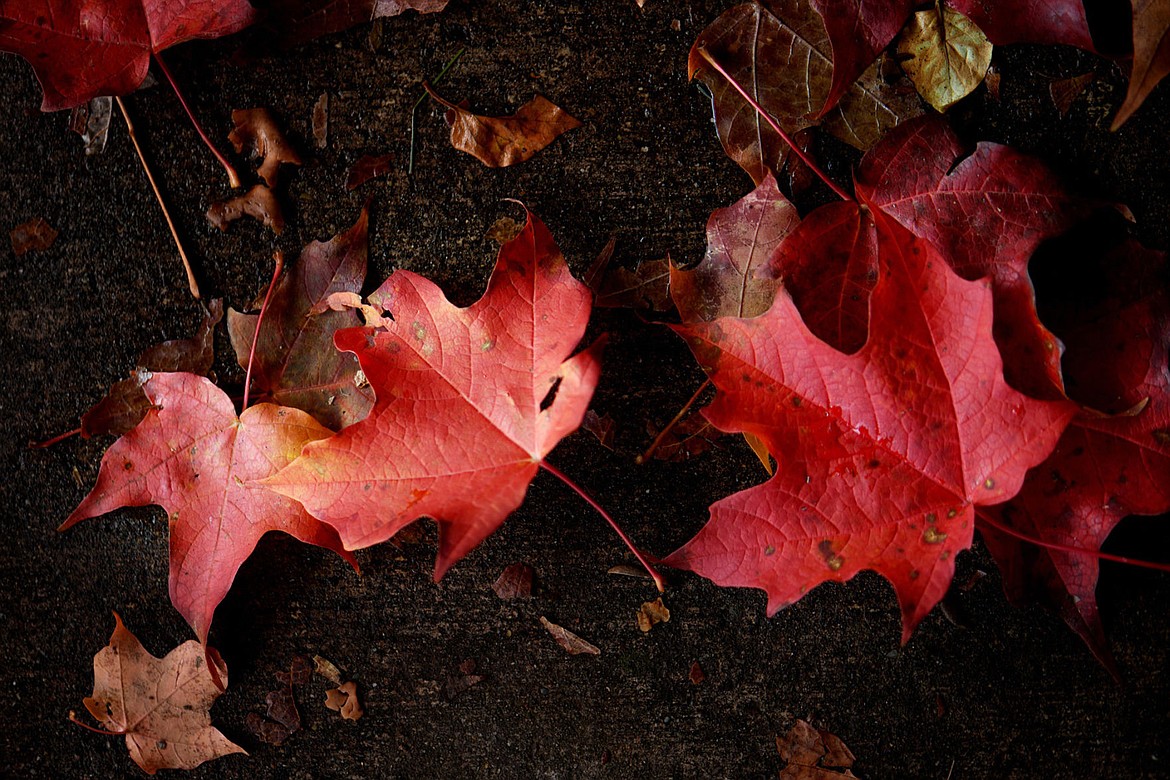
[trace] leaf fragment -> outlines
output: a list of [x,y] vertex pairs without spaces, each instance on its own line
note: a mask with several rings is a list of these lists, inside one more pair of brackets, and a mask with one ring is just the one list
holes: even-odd
[[10,239],[13,251],[16,256],[21,256],[31,251],[43,251],[51,247],[58,236],[58,232],[42,217],[36,217],[17,226],[10,231]]
[[541,624],[552,636],[559,645],[567,652],[572,655],[584,654],[597,656],[601,654],[601,650],[596,646],[583,639],[574,633],[550,621],[542,615],[540,619]]
[[787,765],[780,773],[781,780],[829,780],[840,777],[855,777],[850,769],[855,761],[853,754],[838,737],[826,731],[819,731],[803,720],[799,718],[787,734],[776,738],[777,750]]
[[237,153],[242,153],[246,147],[250,150],[252,155],[263,159],[258,172],[270,189],[275,187],[280,164],[302,165],[302,161],[298,153],[286,139],[275,118],[267,108],[256,108],[243,110],[233,110],[232,119],[235,125],[228,137]]
[[510,600],[520,598],[529,598],[532,594],[534,572],[531,566],[523,563],[517,563],[506,566],[492,586],[493,591],[501,600]]
[[362,717],[364,713],[359,697],[356,681],[348,681],[337,688],[327,691],[325,705],[328,709],[339,712],[343,720],[356,721]]
[[504,117],[488,117],[475,114],[442,98],[427,84],[423,84],[433,100],[446,107],[453,116],[450,139],[454,147],[475,157],[489,167],[505,167],[528,160],[562,134],[582,126],[579,121],[541,95],[536,95],[513,115]]
[[351,191],[372,179],[382,176],[390,170],[393,157],[389,154],[383,155],[364,155],[358,159],[350,169],[346,181],[346,189]]
[[644,602],[639,609],[636,618],[637,627],[644,633],[648,633],[655,624],[669,622],[670,618],[670,611],[664,604],[660,596],[653,601]]
[[278,235],[283,232],[285,225],[283,212],[274,192],[265,184],[257,184],[244,194],[212,203],[205,215],[211,225],[226,233],[231,223],[246,216],[252,217],[271,229]]

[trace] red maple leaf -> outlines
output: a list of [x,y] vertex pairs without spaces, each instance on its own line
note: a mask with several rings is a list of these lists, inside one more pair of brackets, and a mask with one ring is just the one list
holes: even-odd
[[122,95],[137,89],[146,77],[152,54],[189,40],[216,38],[236,32],[250,25],[257,15],[247,0],[0,0],[0,49],[21,55],[31,64],[43,89],[42,111],[53,111],[80,105],[99,95]]
[[600,342],[570,358],[583,333],[590,313],[590,291],[572,276],[548,229],[530,213],[524,231],[500,249],[497,265],[483,298],[466,309],[453,306],[434,283],[409,271],[396,271],[370,298],[370,303],[393,314],[381,326],[340,330],[335,338],[338,348],[355,353],[377,399],[368,417],[326,440],[307,445],[302,456],[262,484],[302,503],[311,514],[337,528],[348,550],[383,542],[422,515],[436,519],[441,526],[436,578],[490,534],[522,502],[528,485],[557,441],[580,426],[599,374]]
[[897,127],[865,157],[857,173],[857,193],[865,203],[892,216],[913,233],[928,240],[959,275],[968,280],[990,277],[995,301],[995,336],[1004,358],[1005,372],[1010,385],[1037,398],[1063,398],[1059,341],[1040,321],[1035,308],[1035,295],[1027,268],[1031,255],[1042,241],[1064,232],[1099,204],[1070,195],[1055,175],[1041,161],[999,144],[982,142],[970,154],[944,120],[937,117],[925,117]]
[[[988,510],[995,519],[1035,539],[1088,552],[1079,553],[1025,545],[993,527],[980,529],[1003,574],[1005,590],[1015,600],[1030,596],[1044,596],[1107,666],[1111,665],[1094,597],[1100,562],[1091,552],[1098,550],[1119,521],[1130,514],[1157,515],[1170,510],[1170,300],[1155,273],[1144,287],[1154,290],[1132,300],[1112,299],[1091,312],[1077,311],[1075,328],[1066,332],[1071,346],[1066,362],[1070,393],[1090,406],[1072,422],[1049,457],[1029,472],[1020,493],[1008,504]],[[1128,285],[1144,275],[1135,265],[1151,260],[1160,264],[1161,255],[1129,242],[1110,258],[1109,268]]]
[[847,580],[863,569],[875,569],[893,583],[903,614],[903,641],[945,592],[953,575],[955,554],[971,544],[975,506],[1002,502],[1017,492],[1028,468],[1040,462],[1051,450],[1076,408],[1069,401],[1035,401],[1010,388],[1003,379],[1001,359],[992,339],[992,298],[988,283],[960,280],[930,246],[878,213],[879,278],[871,299],[869,339],[855,355],[845,355],[816,338],[806,327],[790,297],[781,290],[771,310],[759,317],[678,326],[720,392],[705,414],[722,431],[752,433],[763,439],[780,466],[770,481],[714,503],[708,525],[664,562],[696,572],[720,584],[764,588],[771,614],[822,582]]
[[154,374],[142,387],[153,406],[141,423],[111,446],[104,456],[95,487],[62,525],[61,530],[124,506],[160,505],[168,512],[170,531],[170,597],[204,644],[216,607],[228,592],[237,571],[266,531],[281,530],[300,540],[334,550],[353,563],[352,556],[343,550],[336,531],[310,516],[292,500],[249,483],[274,473],[297,457],[306,442],[327,437],[332,433],[304,412],[265,403],[248,408],[238,418],[230,398],[205,378],[183,373]]

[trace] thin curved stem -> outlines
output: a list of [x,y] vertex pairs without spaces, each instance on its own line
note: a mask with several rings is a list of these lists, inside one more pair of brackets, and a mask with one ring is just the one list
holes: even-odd
[[68,720],[77,725],[94,733],[106,736],[126,736],[125,732],[115,732],[97,728],[89,725],[79,720],[73,710],[68,713]]
[[224,169],[228,176],[231,188],[241,188],[241,181],[237,173],[232,165],[213,143],[194,114],[163,58],[160,52],[154,52],[153,56],[163,74],[170,84],[178,99],[200,137]]
[[243,398],[241,408],[241,414],[248,408],[249,394],[256,346],[263,318],[268,308],[271,296],[284,264],[283,252],[277,249],[274,253],[274,268],[273,275],[257,318],[256,325],[250,350],[246,373]]
[[546,461],[541,461],[540,466],[561,481],[575,492],[606,520],[650,575],[654,581],[660,593],[665,591],[665,583],[662,577],[619,526],[609,513],[605,510],[582,488],[572,481],[569,477]]
[[1094,550],[1045,541],[1018,531],[981,511],[977,511],[978,519],[992,528],[1022,541],[1044,548],[1069,554],[1084,555],[1103,560],[1166,572],[1170,572],[1170,564],[1161,563],[1119,556]]
[[29,441],[29,448],[46,448],[72,437],[81,434],[82,430],[80,427],[73,430],[63,433],[41,442]]
[[700,386],[674,417],[657,435],[644,452],[635,459],[636,463],[640,465],[651,458],[663,441],[668,433],[676,426],[701,395],[712,383],[709,377]]
[[698,52],[759,114],[785,142],[802,161],[836,194],[846,201],[854,201],[853,197],[828,177],[815,161],[796,144],[789,134],[784,131],[773,117],[719,64],[705,48],[699,47]]

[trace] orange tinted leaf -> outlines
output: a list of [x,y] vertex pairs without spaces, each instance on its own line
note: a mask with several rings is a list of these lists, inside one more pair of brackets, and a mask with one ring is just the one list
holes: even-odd
[[476,115],[466,109],[444,100],[426,85],[428,91],[433,99],[448,108],[453,118],[451,129],[451,143],[455,148],[474,156],[489,167],[505,167],[528,160],[562,134],[581,126],[580,122],[539,94],[509,117],[491,117]]

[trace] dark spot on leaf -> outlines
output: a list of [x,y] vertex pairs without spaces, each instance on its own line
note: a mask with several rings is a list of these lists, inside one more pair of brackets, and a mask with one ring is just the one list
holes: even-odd
[[558,376],[541,402],[539,407],[542,412],[549,408],[555,401],[556,396],[563,378]]

